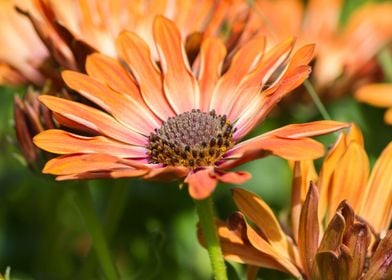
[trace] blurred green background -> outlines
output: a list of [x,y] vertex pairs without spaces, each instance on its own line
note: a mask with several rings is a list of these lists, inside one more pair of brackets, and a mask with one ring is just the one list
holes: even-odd
[[[196,235],[197,218],[193,203],[189,196],[186,187],[180,190],[178,184],[161,184],[136,180],[107,180],[59,183],[51,177],[33,173],[24,165],[15,140],[12,105],[14,94],[23,95],[24,88],[0,88],[0,273],[11,267],[11,279],[103,279],[102,273],[91,246],[91,239],[78,208],[77,203],[81,188],[90,188],[93,195],[93,205],[102,224],[109,243],[110,249],[123,279],[210,279],[210,268],[207,252],[199,245]],[[278,158],[271,157],[243,165],[241,170],[248,170],[254,177],[242,186],[258,194],[280,215],[288,211],[290,194],[291,172],[286,162]],[[392,128],[383,124],[383,110],[360,104],[348,96],[327,105],[327,109],[334,120],[356,122],[361,128],[365,137],[366,147],[371,161],[375,160],[381,151],[392,138]],[[279,114],[275,112],[253,132],[253,135],[288,124],[322,119],[313,104],[297,104],[290,107],[282,107]],[[236,209],[231,198],[229,185],[220,185],[214,194],[218,217],[224,220]],[[259,279],[286,279],[284,275],[273,271],[261,270]],[[342,22],[357,5],[365,1],[346,1]],[[333,143],[337,134],[319,138],[327,145]],[[243,267],[233,264],[230,268],[243,278]]]

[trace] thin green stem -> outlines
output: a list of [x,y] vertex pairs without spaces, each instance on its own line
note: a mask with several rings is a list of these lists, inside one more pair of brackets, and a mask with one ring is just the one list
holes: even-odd
[[101,224],[97,216],[96,211],[93,206],[93,203],[88,186],[79,186],[76,191],[75,189],[74,198],[82,217],[91,236],[93,241],[93,247],[96,253],[98,260],[103,271],[105,275],[108,280],[115,280],[119,278],[116,268],[110,254],[108,245],[105,239]]
[[378,53],[378,60],[382,68],[387,82],[392,82],[392,56],[390,53],[389,49],[386,47]]
[[210,196],[209,198],[202,200],[195,200],[196,207],[203,235],[209,255],[211,264],[215,279],[218,280],[227,280],[226,269],[222,253],[214,219],[214,215],[212,199]]
[[320,113],[325,120],[331,120],[331,118],[325,107],[321,101],[318,95],[313,86],[309,80],[305,80],[304,85],[306,89],[313,101]]

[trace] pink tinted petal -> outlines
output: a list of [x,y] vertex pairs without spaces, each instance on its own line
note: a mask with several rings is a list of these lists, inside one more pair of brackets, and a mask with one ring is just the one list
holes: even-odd
[[234,91],[244,76],[252,70],[262,57],[265,46],[265,41],[264,37],[259,37],[253,39],[248,42],[240,49],[236,52],[233,58],[229,69],[218,82],[212,96],[209,110],[215,109],[218,114],[225,114],[227,113],[226,109],[231,102],[233,98]]
[[57,154],[74,154],[83,153],[92,154],[96,153],[103,154],[108,154],[119,157],[130,158],[146,158],[147,154],[147,151],[144,147],[128,145],[123,143],[112,140],[103,136],[87,137],[74,134],[61,130],[51,129],[42,132],[33,138],[34,144],[46,151]]
[[[233,95],[231,102],[228,106],[227,111],[230,120],[237,120],[241,113],[254,99],[258,94],[259,96],[261,90],[274,73],[285,64],[294,46],[295,39],[289,38],[275,47],[264,55],[262,60],[252,72],[243,79]],[[274,83],[277,81],[272,81],[270,82]],[[282,74],[284,69],[281,69]]]
[[147,44],[136,34],[129,32],[122,32],[117,39],[117,49],[121,56],[126,62],[132,73],[138,83],[143,98],[147,104],[155,114],[165,121],[170,117],[174,116],[175,114],[173,110],[170,106],[163,92],[162,83],[159,69],[152,60],[150,50]]
[[62,74],[64,80],[69,87],[77,91],[85,97],[98,105],[110,113],[120,122],[126,126],[144,135],[149,135],[155,128],[159,128],[162,122],[156,118],[149,109],[131,98],[127,98],[127,96],[116,92],[105,86],[96,80],[86,75],[80,73],[69,71],[64,71]]
[[[69,120],[86,127],[93,131],[126,143],[143,146],[147,143],[147,138],[121,125],[113,118],[109,115],[101,111],[83,104],[52,96],[47,95],[43,95],[38,98],[46,106],[51,110],[59,114]],[[78,127],[74,125],[74,129]]]
[[222,65],[224,59],[226,55],[226,49],[222,41],[216,38],[207,38],[203,43],[201,47],[200,54],[201,59],[200,66],[199,80],[201,96],[200,94],[200,108],[204,113],[209,111],[210,102],[215,86],[219,79]]
[[164,88],[167,99],[177,114],[199,108],[199,102],[200,100],[198,84],[190,70],[181,39],[180,33],[174,23],[160,15],[155,18],[153,32],[156,45],[159,55],[162,69],[164,76]]
[[189,191],[190,196],[195,199],[200,200],[204,199],[211,195],[215,188],[217,184],[217,180],[211,173],[211,169],[202,169],[204,170],[197,171],[193,173],[189,174],[185,181],[188,185]]

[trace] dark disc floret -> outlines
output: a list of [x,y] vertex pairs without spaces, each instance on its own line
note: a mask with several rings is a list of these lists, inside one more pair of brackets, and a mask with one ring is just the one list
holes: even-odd
[[186,112],[170,118],[162,124],[162,126],[149,136],[147,149],[150,163],[160,163],[164,165],[183,166],[193,168],[212,165],[220,159],[224,153],[234,145],[232,138],[235,129],[225,115],[217,115],[213,109],[208,113],[197,110],[193,110],[190,112]]

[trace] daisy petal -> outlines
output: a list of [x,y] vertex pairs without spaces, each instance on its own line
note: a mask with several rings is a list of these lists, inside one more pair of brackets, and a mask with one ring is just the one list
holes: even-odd
[[[117,169],[123,168],[131,168],[131,166],[122,162],[119,158],[111,155],[105,154],[77,154],[75,155],[67,155],[58,157],[51,160],[47,162],[43,170],[43,173],[57,175],[67,175],[80,173],[93,172]],[[148,169],[144,167],[145,173]]]
[[150,172],[146,174],[143,178],[145,179],[152,180],[161,180],[168,181],[175,180],[181,178],[183,178],[187,176],[189,172],[189,169],[185,167],[179,166],[168,166],[164,167],[150,165],[149,164]]
[[268,241],[275,249],[288,257],[288,245],[286,237],[280,226],[278,221],[275,216],[273,212],[265,202],[259,198],[254,194],[240,188],[233,188],[233,198],[236,204],[240,211],[244,213],[250,220],[254,222],[257,227],[262,231]]
[[119,157],[130,158],[146,158],[147,152],[144,147],[128,145],[120,142],[115,141],[103,136],[87,137],[74,134],[61,130],[51,129],[42,132],[33,138],[35,144],[42,149],[55,154],[79,154],[81,153],[92,154],[96,153],[101,154],[108,154]]
[[226,49],[222,41],[216,38],[207,38],[203,43],[201,47],[200,54],[201,61],[200,62],[200,67],[199,80],[201,96],[200,97],[200,109],[204,112],[209,112],[210,101],[216,84],[220,76],[221,69],[223,61],[226,55]]
[[62,74],[64,80],[69,87],[77,91],[85,97],[98,105],[110,113],[120,122],[126,126],[144,135],[149,135],[155,128],[159,128],[161,124],[161,121],[157,119],[148,108],[125,95],[118,93],[103,85],[99,81],[88,76],[80,73],[69,71],[64,71]]
[[157,16],[155,19],[153,32],[156,45],[159,55],[162,69],[164,76],[164,88],[167,99],[177,114],[199,108],[199,100],[200,98],[198,85],[189,67],[184,48],[182,43],[180,34],[175,24],[169,20],[161,16]]
[[209,169],[205,169],[203,170],[197,171],[191,174],[189,174],[185,181],[188,185],[189,191],[190,196],[195,199],[200,200],[204,199],[211,195],[211,194],[214,190],[217,184],[217,179],[211,175],[211,170]]
[[136,85],[129,75],[129,74],[121,64],[117,60],[99,53],[95,53],[87,57],[86,66],[86,71],[88,75],[99,80],[103,84],[111,88],[115,91],[121,93],[127,94],[132,97],[135,101],[139,102],[143,102],[138,89]]
[[[242,80],[240,84],[233,94],[231,102],[226,109],[226,112],[230,112],[228,116],[232,120],[236,120],[244,109],[258,94],[259,96],[261,90],[267,82],[278,69],[285,64],[294,46],[295,39],[289,38],[275,47],[264,55],[263,59],[251,73],[244,78]],[[277,81],[272,81],[273,83]]]
[[216,171],[214,173],[218,181],[225,183],[235,184],[240,185],[247,181],[251,179],[251,174],[247,172],[242,171],[228,172],[221,173]]
[[143,136],[133,131],[128,129],[117,122],[114,118],[100,110],[90,107],[80,103],[48,95],[42,95],[38,99],[52,111],[76,123],[86,127],[91,130],[106,136],[126,143],[144,146],[148,140]]
[[355,94],[355,96],[359,101],[364,102],[371,105],[379,107],[392,107],[392,85],[390,84],[384,83],[386,84],[372,84],[361,87]]
[[115,179],[120,178],[126,178],[139,177],[144,175],[147,171],[142,169],[122,168],[120,169],[116,169],[109,171],[88,172],[84,173],[78,173],[74,174],[57,176],[56,179],[57,181],[72,180],[77,180],[98,179],[104,179],[111,178]]
[[209,110],[215,109],[218,114],[226,114],[227,112],[226,108],[232,102],[234,92],[241,80],[249,71],[253,70],[261,58],[264,51],[265,43],[264,37],[259,37],[251,40],[245,44],[242,48],[237,51],[232,60],[230,68],[227,71],[218,82],[211,99]]
[[122,32],[117,39],[117,48],[120,55],[126,62],[137,82],[144,100],[154,113],[164,121],[175,115],[166,98],[164,95],[162,87],[162,83],[159,70],[152,60],[150,50],[147,44],[136,34],[129,32]]

